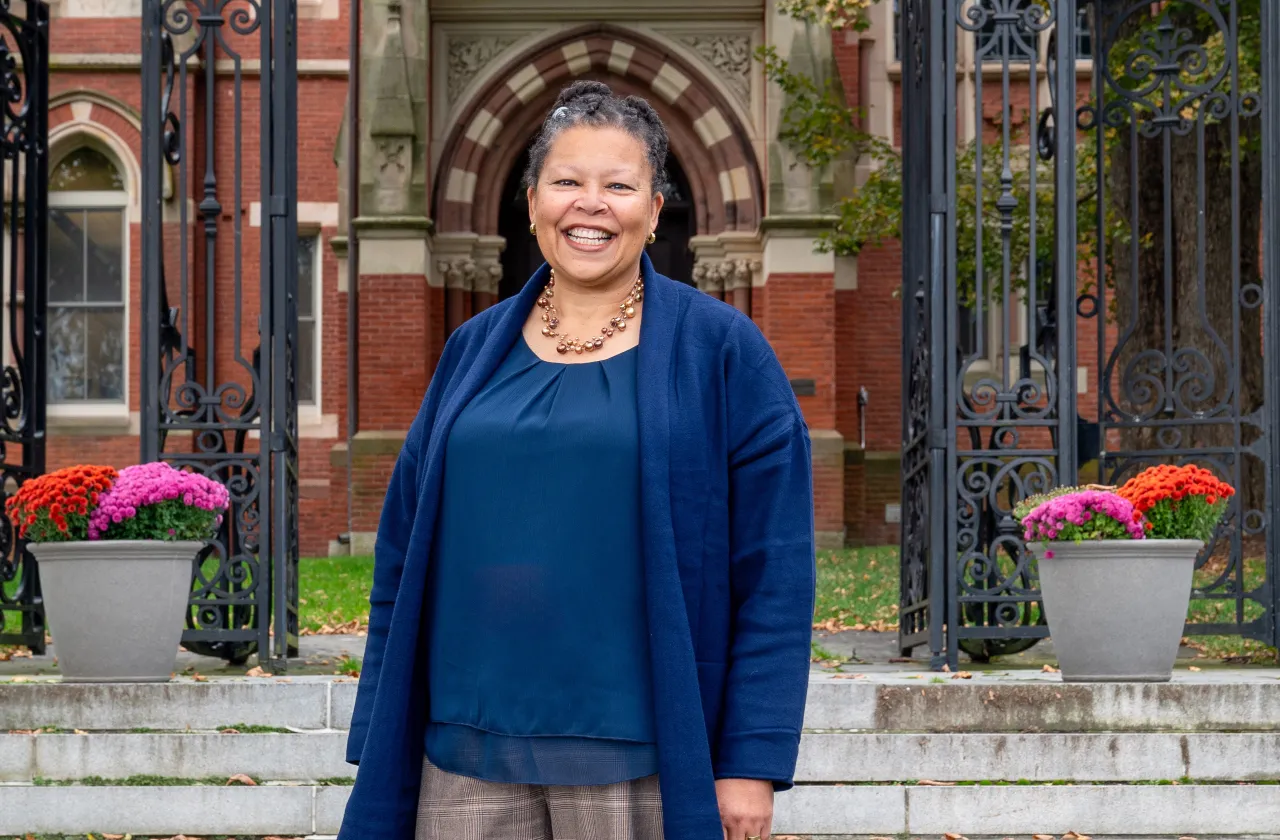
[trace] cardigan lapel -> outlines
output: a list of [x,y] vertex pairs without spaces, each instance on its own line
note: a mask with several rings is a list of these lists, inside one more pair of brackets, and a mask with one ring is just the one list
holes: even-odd
[[697,668],[677,559],[670,484],[672,458],[670,430],[672,364],[681,306],[676,282],[656,273],[646,253],[641,262],[645,285],[637,375],[637,402],[641,455],[641,504],[647,612],[655,713],[658,724],[659,779],[663,803],[665,835],[690,840],[711,840],[722,837],[718,814],[707,732],[701,706],[687,701],[700,696]]

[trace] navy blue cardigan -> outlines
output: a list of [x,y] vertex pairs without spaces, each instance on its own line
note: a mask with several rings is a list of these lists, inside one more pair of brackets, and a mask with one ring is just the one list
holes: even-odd
[[[642,259],[645,295],[636,373],[641,450],[643,544],[665,836],[671,840],[723,840],[713,781],[718,778],[763,778],[782,791],[792,786],[807,688],[815,581],[812,470],[808,430],[782,368],[761,332],[746,315],[686,285],[656,274],[647,256]],[[507,355],[548,277],[545,263],[518,294],[469,320],[451,336],[392,473],[377,535],[369,633],[347,749],[347,760],[359,766],[339,840],[413,840],[419,791],[427,701],[423,600],[440,492],[446,439],[456,417]]]

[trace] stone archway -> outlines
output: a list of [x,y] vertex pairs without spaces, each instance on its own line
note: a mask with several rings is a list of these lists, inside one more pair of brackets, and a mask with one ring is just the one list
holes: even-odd
[[[562,87],[577,78],[600,79],[619,93],[646,96],[669,129],[672,153],[686,173],[694,232],[700,238],[734,233],[750,236],[757,231],[764,211],[760,170],[746,130],[733,109],[700,70],[657,41],[635,32],[602,23],[564,31],[508,61],[462,112],[446,144],[435,175],[433,203],[439,268],[445,276],[448,329],[452,330],[468,316],[497,300],[501,275],[500,252],[506,243],[499,230],[508,177]],[[749,311],[749,285],[728,295],[735,304]],[[726,291],[723,284],[703,287],[719,296]]]

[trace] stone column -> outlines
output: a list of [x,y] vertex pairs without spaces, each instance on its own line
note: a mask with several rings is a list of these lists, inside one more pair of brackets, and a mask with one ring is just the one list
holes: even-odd
[[[834,203],[831,173],[796,164],[796,156],[779,137],[785,94],[772,84],[766,90],[766,126],[768,142],[766,216],[762,224],[763,238],[759,271],[752,271],[751,314],[774,348],[787,373],[810,428],[813,453],[816,530],[819,547],[840,547],[845,542],[844,493],[844,438],[836,429],[835,260],[817,249],[817,238],[834,220],[825,214]],[[769,44],[798,71],[824,84],[829,80],[837,84],[830,31],[779,14],[774,0],[768,0],[766,33]]]
[[501,279],[503,279],[503,269],[501,261],[501,254],[506,244],[506,237],[491,235],[482,235],[477,240],[474,252],[474,258],[476,265],[476,274],[474,282],[474,310],[478,313],[499,301]]
[[[427,218],[426,157],[427,0],[363,0],[362,76],[359,216],[352,222],[359,239],[358,265],[347,264],[347,280],[360,294],[356,394],[360,423],[351,443],[353,518],[350,550],[358,554],[370,553],[391,472],[443,345],[443,294],[429,282],[431,221]],[[331,450],[331,481],[346,483],[347,448],[345,440]]]

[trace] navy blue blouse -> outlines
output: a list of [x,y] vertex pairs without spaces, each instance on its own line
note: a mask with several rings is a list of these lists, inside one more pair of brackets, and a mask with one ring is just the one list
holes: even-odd
[[657,773],[657,764],[641,538],[635,349],[595,362],[565,364],[542,361],[521,337],[493,376],[459,415],[446,444],[441,512],[430,577],[430,716],[425,747],[430,762],[447,771],[495,782],[559,785],[607,784]]

